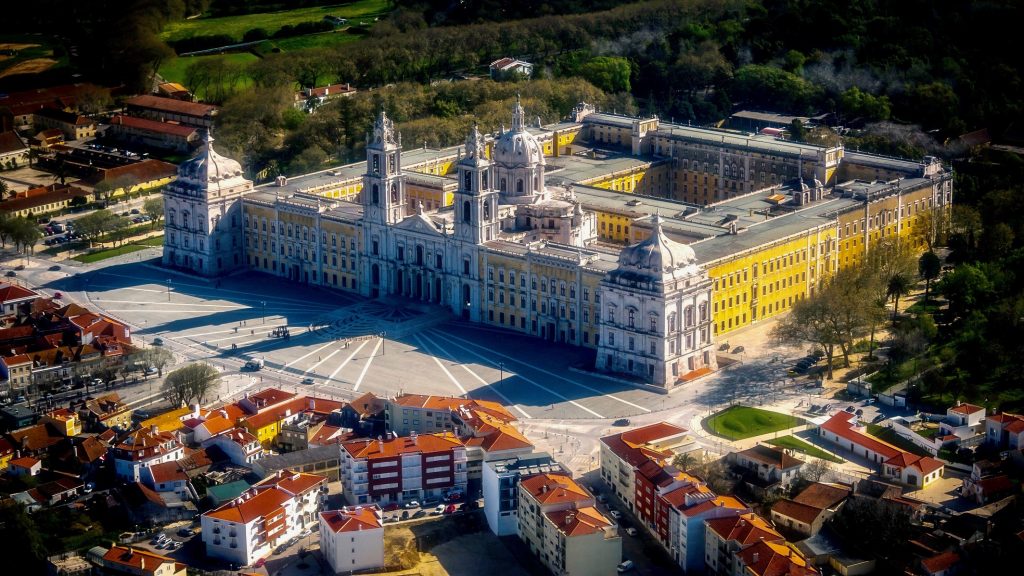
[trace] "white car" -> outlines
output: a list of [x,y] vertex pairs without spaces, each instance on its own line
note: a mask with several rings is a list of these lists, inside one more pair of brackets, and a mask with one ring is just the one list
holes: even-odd
[[631,570],[635,567],[633,561],[627,559],[617,565],[617,573],[623,573]]
[[434,515],[440,515],[444,513],[445,507],[444,505],[439,505],[429,514]]
[[406,503],[403,507],[407,509],[418,508],[420,505],[418,501],[413,500]]
[[617,510],[612,510],[608,513],[615,519],[619,519],[622,517],[622,513]]
[[636,536],[637,532],[636,528],[632,527],[630,527],[625,529],[625,532],[630,536]]

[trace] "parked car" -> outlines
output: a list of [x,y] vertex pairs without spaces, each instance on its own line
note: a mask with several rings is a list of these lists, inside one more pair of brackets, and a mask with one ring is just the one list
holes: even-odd
[[307,385],[311,385],[315,383],[314,379],[311,377],[305,377],[301,382],[302,384]]
[[617,520],[621,518],[622,518],[622,513],[617,510],[611,509],[610,508],[609,513],[612,517],[613,518]]
[[405,502],[404,508],[408,509],[417,508],[420,506],[419,502],[415,500],[413,500],[406,503]]
[[140,214],[140,210],[136,208],[134,208],[130,210],[130,214],[131,214],[135,215]]
[[146,367],[145,374],[148,375],[154,375],[158,373],[157,367],[151,366],[147,368]]
[[418,519],[427,516],[427,511],[423,509],[421,509],[412,514],[411,518],[414,519]]
[[627,418],[622,418],[618,419],[613,422],[613,426],[621,427],[630,425],[630,420]]
[[618,564],[616,568],[618,573],[624,573],[629,571],[633,569],[634,565],[633,561],[627,559],[622,562]]
[[164,342],[161,337],[157,337],[152,340],[152,344],[156,346],[162,346]]
[[401,520],[407,520],[409,519],[411,514],[409,510],[404,510],[401,515]]
[[48,268],[49,271],[57,271],[61,270],[61,267],[58,265],[53,265]]
[[15,267],[15,270],[21,271],[25,269],[25,265],[21,264],[20,264]]
[[445,512],[445,505],[438,505],[431,511],[431,515],[439,515]]
[[381,509],[385,512],[393,512],[399,510],[400,508],[399,504],[395,503],[390,504],[386,505]]
[[178,536],[188,538],[186,537],[191,537],[193,533],[190,529],[186,528],[182,528],[177,531]]
[[447,515],[447,514],[451,514],[455,513],[457,508],[454,504],[448,504],[448,505],[444,507],[443,513]]
[[5,274],[6,277],[13,277],[17,276],[16,272],[12,270],[8,271]]
[[637,532],[636,528],[630,527],[625,529],[625,532],[630,536],[636,536]]

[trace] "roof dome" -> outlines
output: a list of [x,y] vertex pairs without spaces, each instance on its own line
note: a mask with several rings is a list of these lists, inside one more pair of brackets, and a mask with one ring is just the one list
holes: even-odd
[[533,135],[525,129],[525,113],[520,103],[519,96],[517,95],[513,116],[512,129],[501,134],[494,144],[492,157],[494,162],[507,167],[534,164],[545,164],[543,148]]
[[219,154],[215,151],[212,145],[213,140],[212,133],[208,130],[206,134],[204,145],[196,156],[186,161],[180,165],[178,171],[179,177],[198,182],[215,183],[243,174],[241,166],[237,161]]
[[691,267],[695,270],[697,261],[695,253],[690,246],[669,239],[662,229],[660,216],[654,215],[654,228],[650,236],[643,241],[627,247],[620,252],[619,261],[619,270],[654,276],[660,278]]

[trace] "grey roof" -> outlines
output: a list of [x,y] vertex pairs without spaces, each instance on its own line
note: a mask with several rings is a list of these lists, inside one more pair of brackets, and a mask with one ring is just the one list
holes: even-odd
[[667,161],[652,158],[636,157],[624,154],[601,152],[593,152],[597,157],[590,157],[591,150],[586,151],[568,156],[548,157],[545,172],[545,181],[548,186],[560,185],[566,183],[577,183],[609,176],[616,173],[645,168],[657,164],[661,164]]
[[333,459],[340,459],[339,447],[335,445],[329,445],[264,457],[255,462],[266,474],[295,467]]
[[489,461],[485,463],[498,474],[504,474],[513,473],[522,476],[543,473],[551,473],[568,472],[562,465],[545,452],[535,452],[504,459]]

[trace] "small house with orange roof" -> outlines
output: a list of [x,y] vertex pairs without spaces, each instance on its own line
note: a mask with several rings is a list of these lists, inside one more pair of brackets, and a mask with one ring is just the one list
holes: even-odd
[[28,288],[7,282],[0,282],[0,318],[4,318],[19,315],[27,305],[30,309],[31,302],[41,297],[40,294]]
[[111,450],[117,478],[131,482],[139,482],[142,478],[143,469],[162,463],[173,462],[181,458],[184,454],[184,450],[174,434],[169,432],[161,432],[154,428],[135,430]]
[[82,433],[82,423],[78,414],[66,408],[60,408],[44,413],[40,418],[40,423],[49,424],[56,430],[63,435],[68,437],[75,436]]
[[318,514],[325,500],[327,479],[319,475],[299,473],[281,474],[269,477],[230,501],[201,515],[202,538],[208,556],[243,565],[250,565],[259,559],[268,556],[275,547],[317,523]]
[[381,568],[384,566],[384,530],[382,522],[382,510],[377,506],[358,506],[320,512],[319,517],[321,554],[336,574]]
[[742,574],[746,576],[816,576],[821,573],[796,549],[788,543],[769,541],[765,540],[757,542],[735,553],[736,574]]
[[519,536],[541,563],[555,574],[583,574],[599,576],[616,574],[616,566],[621,561],[622,544],[617,525],[597,510],[595,498],[567,474],[542,473],[521,480],[518,489],[519,500],[518,529]]
[[105,430],[115,428],[126,430],[131,428],[133,410],[125,404],[117,393],[110,393],[87,401],[78,413],[88,428],[99,430]]
[[100,558],[99,562],[105,573],[113,576],[117,575],[134,576],[186,576],[187,570],[187,565],[176,561],[170,557],[164,556],[142,549],[129,546],[113,546]]

